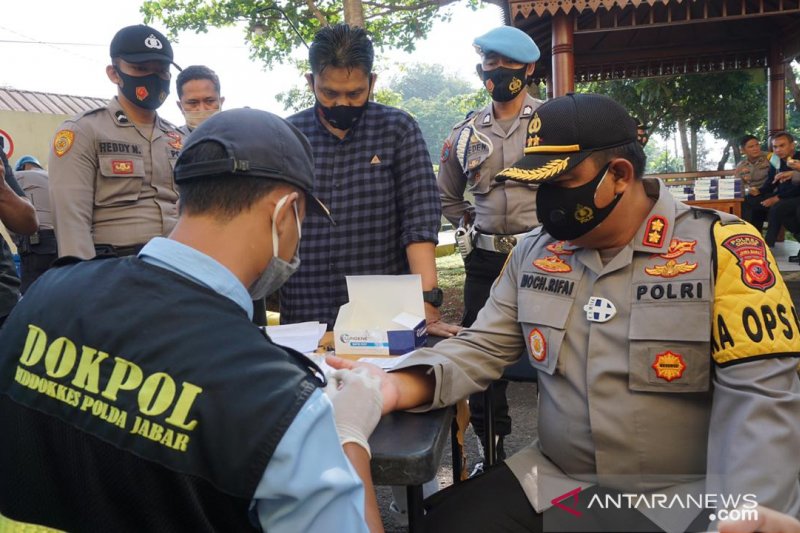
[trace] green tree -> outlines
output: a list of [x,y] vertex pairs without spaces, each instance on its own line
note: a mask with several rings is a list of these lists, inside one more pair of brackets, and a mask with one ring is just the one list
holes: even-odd
[[738,150],[738,140],[743,134],[763,131],[766,123],[766,89],[762,76],[750,71],[733,71],[722,73],[689,75],[631,80],[618,80],[588,83],[581,89],[606,94],[628,108],[630,112],[651,127],[651,132],[667,136],[674,130],[680,140],[684,171],[697,171],[697,164],[703,157],[700,141],[703,132],[708,132],[728,142],[723,158],[717,165],[721,169],[733,151],[736,162],[740,156]]
[[304,2],[249,0],[145,0],[141,8],[147,23],[159,18],[174,38],[179,31],[187,30],[202,34],[210,28],[230,26],[243,21],[248,23],[244,31],[244,38],[251,50],[251,57],[262,60],[267,67],[286,61],[294,50],[312,40],[315,32],[323,26],[344,22],[368,30],[375,45],[380,48],[387,47],[412,51],[416,41],[425,37],[436,20],[449,20],[452,12],[446,7],[458,1],[474,9],[481,5],[481,0],[310,0]]
[[402,100],[395,105],[409,112],[418,122],[433,162],[438,162],[444,140],[449,136],[454,125],[463,120],[469,112],[479,109],[487,104],[490,97],[484,89],[475,90],[467,82],[452,75],[445,74],[441,65],[427,64],[413,64],[406,67],[389,82],[389,90],[400,96]]

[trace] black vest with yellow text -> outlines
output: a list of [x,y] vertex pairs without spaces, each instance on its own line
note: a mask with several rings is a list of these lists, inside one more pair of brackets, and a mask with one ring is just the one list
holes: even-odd
[[0,331],[0,511],[8,518],[69,531],[238,531],[259,528],[248,510],[255,490],[276,447],[296,415],[319,384],[304,364],[302,356],[272,344],[233,301],[178,275],[135,258],[98,260],[52,269],[31,288]]

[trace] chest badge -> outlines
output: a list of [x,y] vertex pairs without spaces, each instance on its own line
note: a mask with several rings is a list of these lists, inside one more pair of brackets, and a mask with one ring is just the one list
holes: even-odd
[[543,333],[538,328],[534,328],[530,333],[528,338],[530,351],[532,358],[539,362],[543,361],[546,357],[547,353],[546,341]]
[[166,132],[166,136],[168,136],[172,140],[167,144],[171,147],[176,150],[181,150],[183,146],[182,141],[182,137],[179,133],[170,131],[171,132]]
[[586,313],[587,321],[602,323],[607,322],[613,318],[617,313],[615,305],[609,300],[604,298],[592,296],[583,308]]
[[666,278],[673,278],[686,273],[694,271],[698,265],[697,263],[692,263],[687,261],[679,263],[673,259],[669,259],[664,265],[655,265],[651,267],[645,267],[645,271],[648,275]]
[[548,272],[554,272],[563,273],[572,271],[571,266],[555,254],[547,257],[537,259],[533,261],[533,265],[541,270]]
[[573,255],[574,251],[564,249],[565,241],[558,241],[547,245],[545,248],[549,251],[559,256],[562,255]]
[[668,382],[681,378],[686,368],[686,365],[681,355],[667,350],[667,351],[657,354],[654,362],[651,366],[655,371],[658,378],[666,380]]

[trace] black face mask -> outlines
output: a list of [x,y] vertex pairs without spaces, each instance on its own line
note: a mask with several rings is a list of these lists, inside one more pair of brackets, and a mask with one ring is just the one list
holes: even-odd
[[518,69],[512,69],[504,67],[499,67],[489,71],[484,71],[479,63],[477,67],[480,75],[484,82],[484,85],[491,95],[493,100],[499,102],[507,102],[515,98],[524,88],[527,82],[526,70],[528,69],[526,65]]
[[358,121],[367,107],[369,100],[362,106],[341,106],[325,107],[317,99],[315,105],[321,112],[326,121],[331,124],[334,128],[342,130],[348,130],[354,126]]
[[169,94],[170,90],[170,80],[161,78],[158,74],[152,74],[140,77],[128,75],[115,67],[116,72],[122,80],[121,91],[124,96],[135,105],[145,109],[154,110],[161,106]]
[[610,162],[589,182],[575,188],[568,188],[549,183],[541,184],[537,192],[537,214],[546,231],[555,239],[570,241],[582,236],[602,223],[610,214],[621,198],[622,194],[617,194],[609,204],[602,208],[598,208],[593,200],[597,189],[607,174]]

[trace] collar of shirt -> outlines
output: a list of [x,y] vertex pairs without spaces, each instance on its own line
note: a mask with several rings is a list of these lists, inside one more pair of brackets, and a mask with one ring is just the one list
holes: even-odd
[[139,253],[138,257],[146,263],[171,271],[212,290],[232,300],[244,310],[252,320],[252,301],[247,290],[233,273],[220,263],[203,253],[179,242],[161,237],[156,237],[149,241]]

